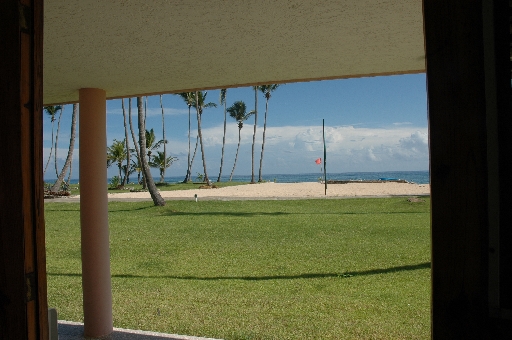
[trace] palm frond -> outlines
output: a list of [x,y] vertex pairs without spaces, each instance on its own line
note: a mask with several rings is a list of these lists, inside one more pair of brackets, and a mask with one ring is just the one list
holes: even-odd
[[62,105],[53,105],[51,106],[46,106],[43,108],[47,115],[51,117],[51,118],[52,123],[55,119],[56,114],[60,111],[58,110],[62,110]]
[[224,104],[226,99],[227,89],[226,90],[225,88],[220,90],[220,105],[223,105]]
[[236,101],[233,105],[228,108],[227,107],[227,111],[231,117],[237,121],[239,129],[241,129],[243,125],[243,121],[247,120],[251,115],[255,113],[255,111],[253,110],[249,112],[246,112],[246,104],[242,101]]

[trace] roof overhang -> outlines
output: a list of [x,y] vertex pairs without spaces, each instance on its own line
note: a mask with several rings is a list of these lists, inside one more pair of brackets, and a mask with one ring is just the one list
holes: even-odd
[[425,72],[422,6],[422,0],[335,0],[313,1],[293,0],[271,1],[178,1],[156,0],[149,1],[127,0],[45,0],[44,56],[44,104],[77,102],[79,88],[100,88],[106,90],[107,98],[248,85]]

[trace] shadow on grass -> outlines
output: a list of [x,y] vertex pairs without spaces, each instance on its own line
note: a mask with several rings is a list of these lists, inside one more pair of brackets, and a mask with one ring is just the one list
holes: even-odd
[[[111,276],[114,278],[153,278],[158,279],[162,278],[167,279],[190,280],[206,281],[225,280],[237,280],[254,281],[277,280],[310,279],[321,278],[346,278],[360,276],[374,275],[394,273],[398,272],[418,270],[431,268],[431,262],[418,263],[420,264],[399,266],[387,268],[383,268],[360,271],[354,271],[338,273],[306,273],[294,275],[281,275],[259,276],[216,276],[210,277],[188,276],[154,276],[146,275],[124,274],[115,274]],[[60,276],[81,277],[81,274],[77,273],[47,273],[48,276]]]
[[[140,207],[125,209],[119,209],[111,207],[108,208],[108,213],[124,212],[128,212],[140,210],[144,210],[149,209],[154,207],[154,205],[147,205],[149,206]],[[45,207],[45,211],[52,212],[80,212],[80,207],[76,205],[76,208],[71,208],[61,209],[57,207],[53,208],[55,206],[48,206],[50,207]],[[68,203],[63,203],[68,205],[70,204]]]
[[296,215],[336,215],[340,216],[345,215],[392,215],[399,214],[397,215],[408,214],[428,214],[431,212],[413,211],[402,211],[380,212],[330,212],[326,211],[312,212],[285,212],[281,211],[271,212],[246,212],[236,211],[230,212],[224,211],[220,211],[212,212],[214,211],[195,212],[187,211],[189,212],[177,211],[168,211],[160,215],[162,216],[170,216],[174,217],[179,216],[233,216],[240,217],[263,216],[273,216]]
[[150,209],[156,207],[153,205],[154,204],[143,207],[132,208],[126,209],[116,209],[112,207],[109,207],[108,213],[125,212],[129,212],[133,211]]
[[180,216],[230,216],[241,217],[264,216],[280,216],[297,214],[298,213],[278,212],[235,212],[237,211],[232,212],[228,212],[224,211],[220,212],[187,212],[171,211],[162,214],[161,216],[171,216],[175,217]]

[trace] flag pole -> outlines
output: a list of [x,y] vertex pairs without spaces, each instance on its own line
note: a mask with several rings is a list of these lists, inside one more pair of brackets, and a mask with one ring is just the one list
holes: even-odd
[[326,171],[326,152],[325,135],[325,127],[324,118],[322,122],[323,126],[323,130],[322,132],[323,136],[324,154],[324,173],[325,193],[324,193],[326,196],[327,192],[327,188]]

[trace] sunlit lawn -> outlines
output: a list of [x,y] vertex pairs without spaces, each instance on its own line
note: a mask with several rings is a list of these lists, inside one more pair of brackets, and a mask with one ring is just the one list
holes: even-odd
[[[114,326],[118,327],[228,339],[424,339],[429,337],[430,262],[429,253],[429,201],[412,203],[405,198],[377,198],[373,199],[238,201],[171,201],[164,207],[154,207],[151,202],[109,202]],[[81,299],[79,205],[72,203],[45,203],[49,306],[58,308],[60,320],[83,321]]]

